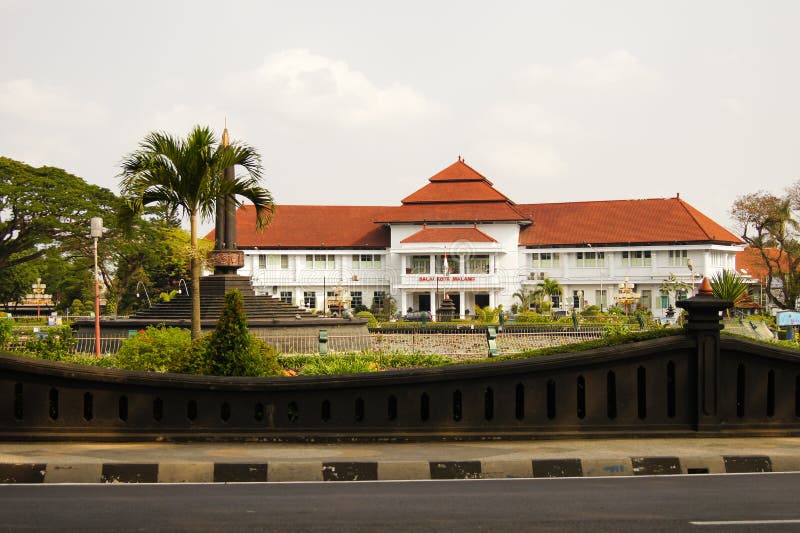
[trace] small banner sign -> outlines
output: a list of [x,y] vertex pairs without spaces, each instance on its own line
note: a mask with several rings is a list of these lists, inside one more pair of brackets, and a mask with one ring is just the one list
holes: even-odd
[[782,311],[777,313],[777,326],[791,326],[800,325],[800,312],[792,311]]

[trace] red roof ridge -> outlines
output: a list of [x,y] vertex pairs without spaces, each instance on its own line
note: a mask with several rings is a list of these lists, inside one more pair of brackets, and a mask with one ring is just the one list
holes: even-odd
[[[494,184],[482,174],[469,165],[459,156],[458,160],[452,164],[438,172],[429,178],[429,182],[454,181],[478,181],[482,180],[487,182],[490,186]],[[467,170],[474,175],[473,177],[459,176],[451,176],[451,174],[460,170],[463,165]]]
[[401,240],[401,243],[417,243],[426,242],[430,243],[463,242],[498,242],[494,238],[479,229],[475,225],[472,227],[431,227],[423,226],[423,228]]
[[699,219],[698,215],[709,221],[720,228],[734,238],[739,242],[743,242],[740,238],[699,211],[691,205],[686,202],[678,196],[671,199],[678,201],[677,202],[686,210],[687,213],[709,240],[713,241],[720,240],[724,240],[725,236],[723,235],[713,235],[708,233],[704,220]]

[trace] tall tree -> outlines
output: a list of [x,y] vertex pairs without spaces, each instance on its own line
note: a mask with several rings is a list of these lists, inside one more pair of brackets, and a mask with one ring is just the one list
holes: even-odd
[[732,216],[738,223],[741,237],[749,246],[757,250],[766,273],[767,295],[773,303],[782,309],[793,309],[800,294],[800,238],[797,214],[800,209],[800,180],[788,188],[785,195],[779,196],[761,191],[741,196],[734,203],[731,212]]
[[41,258],[49,248],[57,247],[63,250],[77,249],[89,242],[88,233],[90,218],[117,211],[118,200],[111,191],[87,183],[80,178],[55,167],[35,168],[8,158],[0,157],[0,269],[23,264]]
[[[197,228],[199,220],[208,219],[214,216],[217,198],[233,196],[237,207],[241,203],[236,196],[242,196],[255,206],[258,227],[262,227],[269,221],[273,208],[272,198],[269,192],[258,184],[262,174],[260,157],[255,149],[245,144],[236,142],[228,146],[221,145],[208,127],[195,126],[185,139],[180,139],[163,132],[152,132],[145,137],[137,150],[126,156],[122,164],[122,192],[131,213],[140,213],[146,205],[161,204],[169,211],[178,211],[189,217],[191,246],[192,308],[191,326],[193,338],[200,338],[200,260],[198,246]],[[232,180],[222,180],[224,169],[238,165],[246,171],[246,176],[237,176]]]

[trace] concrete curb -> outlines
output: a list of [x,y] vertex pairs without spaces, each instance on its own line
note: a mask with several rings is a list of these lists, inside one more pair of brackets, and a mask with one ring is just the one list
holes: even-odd
[[723,456],[681,457],[624,457],[617,459],[590,459],[574,458],[515,460],[425,461],[339,462],[299,462],[277,461],[266,463],[246,463],[242,462],[98,463],[45,464],[39,463],[0,463],[0,484],[116,483],[196,483],[338,481],[535,478],[659,475],[722,473],[780,472],[800,471],[800,457],[752,455],[727,455]]

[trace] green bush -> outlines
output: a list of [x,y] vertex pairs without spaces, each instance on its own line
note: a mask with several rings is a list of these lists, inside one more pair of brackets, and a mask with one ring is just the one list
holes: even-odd
[[534,312],[530,311],[526,311],[518,314],[515,319],[515,323],[524,324],[530,324],[551,323],[552,319],[551,317]]
[[13,331],[13,321],[4,318],[0,318],[0,349],[8,349],[14,340],[15,337]]
[[321,356],[306,363],[299,372],[303,375],[330,375],[369,372],[378,371],[377,364],[353,355],[347,356]]
[[581,313],[582,316],[587,317],[594,317],[599,315],[600,313],[600,307],[596,305],[591,305],[586,307],[585,307],[583,311]]
[[212,374],[226,376],[260,376],[276,374],[280,370],[274,349],[262,341],[257,339],[249,333],[242,295],[238,290],[233,290],[226,293],[224,306],[215,330],[211,334],[204,350],[205,358]]
[[377,327],[378,323],[374,315],[369,311],[359,311],[355,316],[359,318],[363,318],[368,320],[367,327]]
[[58,361],[63,358],[71,356],[74,348],[77,342],[71,329],[69,326],[57,326],[55,327],[40,328],[39,334],[35,335],[25,342],[23,347],[23,351],[33,354],[40,358],[49,360]]
[[192,351],[192,343],[190,330],[182,328],[150,326],[144,331],[125,341],[116,355],[116,363],[118,368],[130,370],[139,370],[161,372],[180,372],[186,364],[187,357]]
[[431,367],[442,366],[452,363],[450,359],[439,355],[416,353],[408,354],[395,352],[387,353],[363,352],[354,352],[343,354],[332,354],[327,356],[309,355],[282,355],[277,358],[283,368],[297,371],[302,374],[307,375],[335,374],[372,371],[390,369]]

